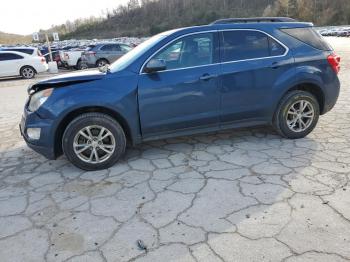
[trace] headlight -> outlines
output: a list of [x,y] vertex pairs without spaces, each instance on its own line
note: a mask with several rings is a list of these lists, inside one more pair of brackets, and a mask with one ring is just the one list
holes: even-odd
[[49,88],[51,89],[46,89],[38,92],[32,95],[30,98],[29,107],[28,105],[29,110],[33,112],[39,109],[41,105],[45,103],[45,102],[50,96],[52,94],[53,88]]

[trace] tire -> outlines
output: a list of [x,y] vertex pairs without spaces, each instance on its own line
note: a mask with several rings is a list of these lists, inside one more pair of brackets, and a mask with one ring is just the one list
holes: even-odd
[[[320,113],[320,107],[318,102],[314,95],[308,92],[297,90],[287,93],[281,100],[277,109],[274,116],[273,125],[277,132],[282,136],[286,138],[292,139],[296,139],[303,138],[313,131],[318,121]],[[305,107],[302,111],[301,109]]]
[[[62,144],[64,154],[72,164],[81,169],[89,171],[105,169],[115,164],[125,152],[126,144],[126,139],[125,134],[122,128],[116,120],[109,116],[101,113],[87,113],[79,116],[72,121],[67,127],[63,135]],[[104,130],[99,138],[100,133],[104,128]]]
[[80,60],[77,62],[76,69],[79,70],[83,70],[88,68],[87,65]]
[[96,62],[96,66],[98,67],[102,67],[109,64],[108,60],[102,58],[102,59],[97,60]]
[[36,72],[34,68],[30,66],[23,66],[20,70],[20,74],[22,78],[27,79],[31,79],[35,77]]

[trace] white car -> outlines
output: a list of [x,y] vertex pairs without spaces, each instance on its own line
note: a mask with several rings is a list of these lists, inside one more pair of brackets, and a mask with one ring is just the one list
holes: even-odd
[[34,56],[19,52],[9,51],[0,51],[0,77],[21,76],[26,79],[30,79],[34,77],[38,73],[44,72],[48,70],[48,65],[44,57],[38,56]]

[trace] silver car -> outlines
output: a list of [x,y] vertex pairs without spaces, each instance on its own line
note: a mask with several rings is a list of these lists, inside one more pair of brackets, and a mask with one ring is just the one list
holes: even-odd
[[102,67],[106,65],[107,64],[111,64],[126,53],[133,49],[129,46],[125,44],[119,43],[106,43],[104,44],[90,45],[83,53],[81,57],[82,64],[83,64],[87,67]]

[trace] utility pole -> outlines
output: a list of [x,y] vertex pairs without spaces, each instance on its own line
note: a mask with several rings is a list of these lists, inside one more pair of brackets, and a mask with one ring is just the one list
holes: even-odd
[[49,39],[47,33],[45,33],[46,41],[48,47],[48,51],[50,56],[50,61],[53,62],[53,60],[50,44]]

